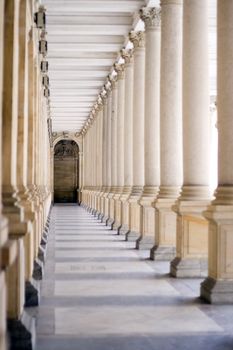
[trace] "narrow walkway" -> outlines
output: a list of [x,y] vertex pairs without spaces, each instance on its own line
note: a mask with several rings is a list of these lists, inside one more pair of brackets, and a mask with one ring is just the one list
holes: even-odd
[[135,250],[132,243],[124,241],[122,236],[117,236],[115,231],[111,231],[79,206],[54,206],[52,213],[52,229],[50,233],[47,255],[45,279],[42,284],[42,298],[37,320],[37,350],[169,350],[173,349],[180,350],[190,349],[221,350],[233,349],[233,306],[212,306],[203,303],[197,298],[200,280],[188,279],[179,280],[168,277],[168,263],[160,263],[147,260],[144,253]]

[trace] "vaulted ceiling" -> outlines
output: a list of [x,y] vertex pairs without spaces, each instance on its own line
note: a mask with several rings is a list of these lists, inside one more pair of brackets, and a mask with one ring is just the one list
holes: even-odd
[[119,51],[123,46],[127,35],[132,28],[134,19],[134,13],[146,4],[144,0],[48,0],[44,0],[43,3],[46,7],[47,21],[46,29],[47,33],[50,88],[50,106],[52,119],[53,131],[80,131],[90,113],[92,107],[110,71],[113,64],[117,59]]
[[[46,6],[47,23],[46,28],[47,34],[50,87],[50,106],[52,121],[52,129],[57,132],[66,131],[79,132],[84,125],[114,63],[118,59],[119,51],[127,42],[127,36],[130,30],[140,25],[139,21],[136,15],[139,9],[144,6],[158,6],[160,0],[41,0],[42,4]],[[212,0],[210,7],[210,50],[211,72],[211,95],[215,94],[216,76],[216,0]]]

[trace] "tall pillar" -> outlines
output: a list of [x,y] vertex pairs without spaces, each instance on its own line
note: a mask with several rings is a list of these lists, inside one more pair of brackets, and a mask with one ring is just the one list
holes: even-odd
[[122,224],[119,233],[126,234],[129,230],[129,204],[128,200],[130,196],[132,188],[133,182],[133,77],[134,79],[133,72],[133,50],[128,50],[124,49],[120,52],[125,61],[125,95],[124,99],[125,101],[125,106],[124,117],[125,115],[124,124],[124,187],[123,192],[121,196],[122,206]]
[[107,187],[106,168],[106,158],[107,152],[106,154],[107,136],[107,96],[104,90],[104,92],[101,93],[101,97],[103,101],[103,130],[102,149],[102,166],[103,172],[102,170],[103,182],[101,198],[100,203],[101,201],[101,211],[100,209],[101,214],[99,217],[103,223],[104,219],[104,215],[105,211],[104,204],[105,198],[105,194]]
[[[8,239],[8,224],[6,218],[2,214],[2,190],[0,187],[0,349],[6,350],[7,346],[6,316],[7,294],[6,275],[3,267],[8,268],[10,261],[5,261],[4,256],[4,251],[7,247]],[[3,55],[0,55],[0,183],[2,183],[2,136],[2,121],[3,85]],[[4,53],[3,52],[4,48],[3,42],[4,44],[4,0],[0,4],[0,52]]]
[[176,214],[172,209],[179,195],[183,181],[182,154],[182,12],[182,8],[183,0],[161,0],[161,65],[160,88],[160,183],[159,194],[155,203],[156,213],[156,221],[154,242],[154,246],[151,251],[151,258],[158,260],[170,260],[174,258],[176,242]]
[[90,142],[91,152],[90,150],[91,162],[91,169],[90,167],[91,175],[91,185],[89,194],[90,198],[90,202],[89,206],[90,208],[90,212],[93,213],[94,207],[94,199],[95,183],[96,165],[95,152],[96,154],[95,144],[96,138],[95,140],[95,135],[96,121],[93,110],[92,109],[91,116],[91,126],[89,130]]
[[124,64],[115,64],[115,69],[117,73],[118,87],[118,92],[117,115],[117,134],[116,139],[117,139],[116,143],[117,151],[117,185],[116,192],[114,196],[115,205],[114,222],[113,228],[117,230],[121,227],[122,217],[122,203],[120,197],[123,191],[124,185],[124,130],[125,96],[125,77]]
[[108,221],[108,225],[112,226],[114,224],[115,218],[115,195],[117,187],[117,157],[118,151],[117,146],[118,148],[117,131],[118,109],[118,83],[117,79],[112,78],[114,79],[109,80],[111,81],[112,89],[112,104],[111,125],[111,182],[112,186],[111,187],[111,191],[113,195],[111,199],[110,200],[110,218]]
[[134,76],[133,99],[133,186],[131,195],[129,199],[130,207],[129,216],[130,226],[126,238],[128,240],[135,240],[139,238],[141,230],[141,217],[142,213],[140,204],[139,203],[142,194],[144,183],[144,110],[145,106],[144,102],[145,86],[145,47],[144,32],[134,32],[130,32],[130,39],[133,43],[134,47]]
[[103,129],[103,102],[101,97],[99,95],[98,100],[98,106],[99,104],[98,113],[98,121],[99,125],[98,130],[98,152],[97,156],[98,172],[98,185],[99,191],[97,201],[97,208],[96,215],[99,217],[101,214],[101,199],[103,183],[102,169],[102,154],[103,156],[102,149]]
[[[17,133],[18,91],[18,39],[19,17],[19,7],[17,1],[12,0],[5,2],[5,11],[4,15],[5,19],[4,36],[4,58],[3,105],[3,137],[2,162],[3,166],[2,170],[3,212],[9,220],[9,227],[10,239],[14,234],[18,238],[19,244],[17,244],[17,259],[13,265],[8,270],[7,276],[8,286],[12,291],[8,298],[8,317],[18,319],[22,316],[24,301],[24,290],[20,287],[24,285],[24,250],[23,246],[22,235],[26,230],[25,225],[21,225],[21,210],[15,206],[16,200],[14,196],[16,192]],[[16,279],[16,274],[19,264],[21,268]]]
[[[19,2],[15,0],[10,0],[5,2],[5,6],[4,17],[5,21],[4,32],[4,52],[3,109],[3,122],[2,126],[3,134],[2,165],[3,163],[2,174],[3,208],[3,212],[9,220],[9,231],[10,245],[14,244],[14,251],[15,259],[11,263],[7,262],[8,268],[6,272],[7,290],[8,293],[7,304],[8,328],[11,341],[17,341],[19,337],[19,328],[20,330],[20,339],[22,344],[27,339],[28,343],[33,342],[33,337],[30,337],[30,332],[34,332],[34,321],[28,329],[24,322],[25,318],[23,317],[25,300],[25,253],[23,239],[29,228],[28,222],[23,222],[23,213],[22,209],[16,206],[17,180],[17,156],[18,152],[17,147],[18,121],[18,92],[19,82],[18,78],[19,56],[19,45],[20,11]],[[8,251],[5,258],[11,260],[12,258]],[[25,16],[25,12],[21,12],[21,16]]]
[[[19,43],[19,70],[18,93],[18,122],[17,145],[17,176],[16,180],[17,184],[17,203],[23,211],[22,219],[26,222],[31,223],[24,235],[23,239],[25,254],[25,267],[26,289],[26,306],[28,302],[27,298],[28,294],[28,289],[32,290],[32,285],[30,281],[32,276],[34,263],[34,236],[35,232],[34,230],[35,224],[34,219],[35,219],[29,193],[27,188],[28,178],[28,169],[29,165],[28,160],[29,130],[28,126],[29,122],[29,67],[32,68],[29,64],[29,48],[30,50],[30,60],[32,55],[33,43],[32,32],[28,32],[29,27],[27,17],[27,2],[20,2],[20,20],[19,24],[20,28]],[[38,298],[37,298],[35,305],[38,305]],[[38,295],[37,291],[34,292]]]
[[233,102],[232,98],[233,80],[232,62],[233,48],[232,35],[233,37],[233,29],[232,25],[233,17],[233,4],[231,0],[223,1],[218,0],[217,11],[217,95],[219,143],[218,156],[218,187],[215,194],[216,198],[211,204],[208,209],[204,214],[209,222],[209,229],[208,276],[201,286],[201,297],[212,303],[233,303],[233,258],[232,254],[233,244],[232,240],[233,224],[233,170],[232,166],[233,144],[232,132],[233,124],[232,114]]
[[208,241],[208,222],[204,218],[202,214],[207,207],[211,198],[209,186],[209,167],[210,163],[209,144],[210,117],[209,114],[209,87],[208,64],[208,1],[196,0],[188,0],[184,2],[183,25],[183,151],[184,183],[181,194],[175,209],[178,215],[177,223],[176,257],[171,263],[171,272],[173,276],[180,277],[185,277],[202,276],[206,273],[207,267]]
[[137,242],[137,249],[149,249],[153,247],[155,234],[155,211],[154,204],[157,197],[160,181],[160,38],[161,34],[160,29],[160,8],[150,8],[146,7],[140,10],[141,18],[145,23],[146,58],[145,71],[145,132],[145,161],[144,165],[145,177],[145,184],[140,202],[142,209],[142,219],[141,236]]
[[108,94],[107,100],[106,127],[106,189],[105,193],[104,212],[104,217],[103,221],[107,224],[107,223],[109,219],[109,210],[110,206],[109,205],[112,194],[110,193],[111,185],[111,121],[112,101],[112,96],[111,85],[107,85],[106,87]]

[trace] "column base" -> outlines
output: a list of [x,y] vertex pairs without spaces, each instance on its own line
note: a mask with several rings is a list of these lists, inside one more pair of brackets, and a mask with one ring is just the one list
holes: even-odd
[[124,225],[122,225],[118,231],[118,234],[123,235],[127,235],[129,233],[129,229],[128,226]]
[[158,245],[160,246],[155,246],[151,249],[150,254],[150,258],[151,260],[160,261],[170,261],[174,259],[176,255],[176,247],[174,246],[168,246]]
[[99,213],[97,217],[99,221],[100,220],[101,221],[103,217],[103,214],[101,213]]
[[37,306],[39,305],[40,297],[40,287],[39,282],[33,279],[29,280],[31,281],[26,281],[25,286],[25,306],[28,307],[32,307]]
[[113,229],[114,219],[110,218],[106,221],[106,226],[108,226],[112,229],[111,230]]
[[120,223],[116,222],[114,222],[113,226],[113,230],[116,230],[119,235],[120,233],[119,234],[121,228],[122,227]]
[[225,280],[216,280],[210,277],[207,277],[201,284],[201,292],[200,294],[201,298],[207,301],[212,304],[233,304],[233,281],[231,280],[223,281]]
[[46,246],[44,245],[40,245],[38,251],[38,260],[40,260],[43,264],[45,263],[46,255]]
[[24,311],[20,319],[19,320],[13,319],[9,319],[7,323],[8,323],[8,328],[9,338],[10,342],[9,347],[10,350],[31,350],[35,349],[36,330],[35,329],[35,318],[31,316],[26,312]]
[[170,268],[170,272],[173,277],[182,278],[204,277],[208,276],[207,275],[208,265],[207,259],[201,258],[195,258],[197,259],[192,258],[188,258],[188,259],[176,257],[176,258],[171,261]]
[[36,280],[42,280],[42,279],[44,275],[44,267],[42,263],[39,259],[35,259],[34,261],[33,278]]
[[91,212],[92,215],[95,216],[96,216],[97,209],[96,211],[96,209],[92,209]]
[[103,224],[104,223],[105,215],[102,213],[100,216],[100,220]]
[[110,219],[106,216],[104,216],[101,222],[105,224],[107,227],[107,221]]
[[143,236],[145,237],[140,237],[136,242],[136,249],[141,250],[149,250],[153,247],[154,243],[154,237],[150,236]]
[[140,237],[141,236],[140,233],[139,233],[135,231],[129,231],[126,235],[126,236],[125,240],[128,241],[132,242],[136,242]]
[[96,219],[99,219],[100,212],[97,210],[96,209],[96,214],[95,215]]

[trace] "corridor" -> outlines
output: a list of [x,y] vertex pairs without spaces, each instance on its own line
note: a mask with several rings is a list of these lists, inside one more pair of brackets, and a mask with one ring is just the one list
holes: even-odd
[[77,206],[56,205],[52,210],[44,278],[42,282],[41,297],[37,320],[37,350],[158,350],[184,349],[227,350],[233,348],[233,331],[232,316],[233,306],[214,306],[204,303],[198,298],[200,279],[177,279],[168,277],[169,263],[148,260],[149,251],[139,251],[134,249],[135,243],[125,241],[123,235],[117,235],[116,231],[112,231],[82,208]]

